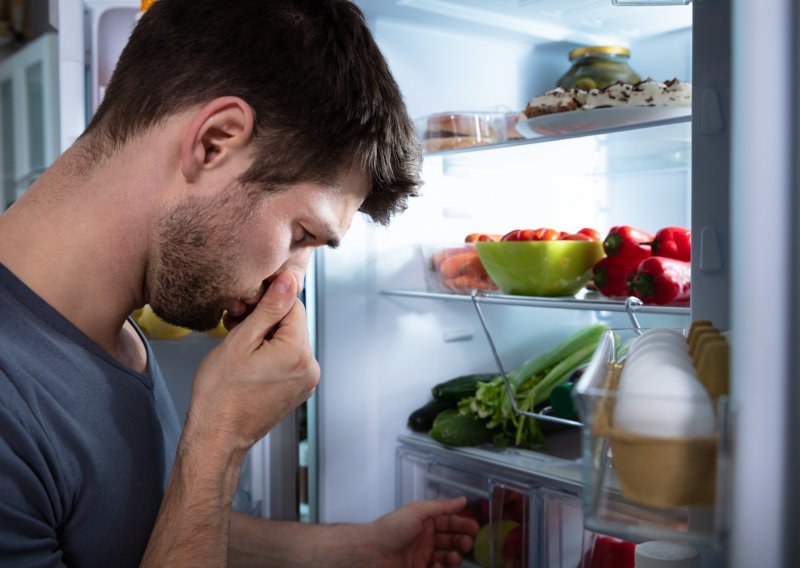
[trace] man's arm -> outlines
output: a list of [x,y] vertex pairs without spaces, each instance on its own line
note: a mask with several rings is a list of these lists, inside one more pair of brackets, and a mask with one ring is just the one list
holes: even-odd
[[237,485],[242,457],[233,453],[222,444],[209,445],[203,451],[182,437],[158,517],[142,561],[141,566],[164,566],[193,565],[224,566],[226,562],[232,499]]
[[235,568],[278,567],[285,568],[323,566],[327,568],[351,568],[370,565],[369,551],[365,541],[363,547],[353,546],[358,540],[358,525],[318,525],[284,521],[275,521],[234,513],[231,518],[228,562],[230,566]]
[[235,568],[265,567],[295,568],[304,567],[347,568],[433,566],[459,566],[463,553],[470,550],[479,528],[477,521],[456,515],[466,504],[466,498],[419,502],[411,503],[369,524],[343,524],[315,525],[292,522],[267,520],[234,513],[231,518],[228,561]]

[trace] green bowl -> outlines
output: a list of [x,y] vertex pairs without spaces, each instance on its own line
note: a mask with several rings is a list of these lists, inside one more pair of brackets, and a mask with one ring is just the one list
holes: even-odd
[[539,296],[572,296],[589,282],[594,264],[605,256],[602,243],[598,241],[508,241],[506,242],[476,242],[476,248],[480,259],[488,274],[504,293],[514,295]]

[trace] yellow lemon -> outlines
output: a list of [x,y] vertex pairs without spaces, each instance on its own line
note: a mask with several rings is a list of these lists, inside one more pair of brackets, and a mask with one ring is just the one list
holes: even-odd
[[225,336],[228,332],[223,323],[221,318],[216,327],[206,332],[207,335],[213,338],[221,338]]
[[190,329],[177,326],[168,323],[157,316],[149,305],[146,305],[139,310],[135,310],[132,315],[137,324],[148,337],[155,339],[178,339],[192,333]]

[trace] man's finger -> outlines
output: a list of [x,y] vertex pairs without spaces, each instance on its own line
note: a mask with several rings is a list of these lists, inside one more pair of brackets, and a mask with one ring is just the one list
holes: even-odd
[[239,332],[254,345],[260,345],[273,328],[287,315],[297,299],[296,297],[298,285],[295,276],[290,272],[283,272],[278,274],[252,312],[237,328],[241,328]]

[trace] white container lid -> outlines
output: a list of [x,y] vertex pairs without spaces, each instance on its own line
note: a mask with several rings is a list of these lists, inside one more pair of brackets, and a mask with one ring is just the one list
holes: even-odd
[[664,541],[649,541],[637,545],[635,549],[635,568],[700,568],[701,564],[698,550],[686,544]]

